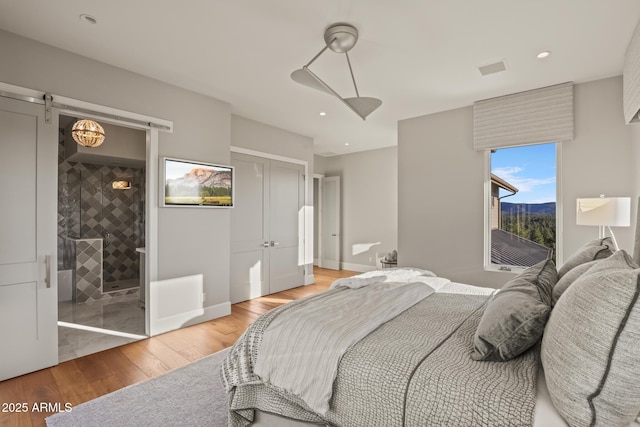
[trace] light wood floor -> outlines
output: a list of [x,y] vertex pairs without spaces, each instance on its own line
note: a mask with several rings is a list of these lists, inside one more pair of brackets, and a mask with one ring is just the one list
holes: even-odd
[[[351,276],[358,273],[347,271],[337,271],[314,268],[315,283],[232,305],[231,315],[108,350],[62,363],[57,366],[0,382],[0,426],[45,426],[44,419],[53,413],[33,411],[33,404],[47,403],[60,404],[64,410],[65,403],[76,405],[127,386],[161,375],[230,346],[258,316],[284,303],[326,290],[336,278]],[[5,412],[13,404],[27,404],[28,412]]]

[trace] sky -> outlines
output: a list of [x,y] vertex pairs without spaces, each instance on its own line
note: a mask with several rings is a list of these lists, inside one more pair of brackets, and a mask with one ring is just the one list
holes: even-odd
[[165,179],[173,179],[182,177],[189,172],[195,168],[211,169],[216,170],[223,170],[227,171],[230,169],[227,167],[216,167],[209,164],[202,164],[193,162],[185,161],[173,161],[169,159],[166,163]]
[[[556,148],[554,143],[511,148],[500,149],[491,155],[491,172],[519,189],[516,195],[502,199],[503,202],[518,203],[543,203],[556,201]],[[500,196],[508,194],[505,190],[501,190]]]

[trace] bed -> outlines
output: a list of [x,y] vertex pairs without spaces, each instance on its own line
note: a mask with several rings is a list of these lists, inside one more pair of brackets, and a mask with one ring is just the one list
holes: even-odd
[[[411,268],[384,269],[336,281],[328,291],[283,305],[257,319],[231,349],[221,369],[229,400],[229,426],[290,426],[328,425],[345,426],[503,426],[630,425],[640,411],[640,357],[634,350],[640,347],[639,268],[624,251],[612,252],[610,240],[600,239],[587,243],[559,268],[548,259],[527,270],[498,290],[451,282],[426,270]],[[610,292],[613,285],[621,291]]]

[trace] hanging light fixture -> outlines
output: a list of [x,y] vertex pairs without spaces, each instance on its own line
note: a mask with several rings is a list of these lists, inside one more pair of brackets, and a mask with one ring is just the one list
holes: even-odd
[[94,121],[86,119],[82,119],[75,122],[72,128],[72,137],[80,145],[88,147],[96,147],[102,144],[105,138],[104,130],[101,125]]
[[[359,116],[364,120],[370,114],[378,108],[382,103],[380,99],[360,96],[358,90],[348,54],[348,52],[356,43],[358,39],[358,32],[356,28],[349,24],[342,23],[334,24],[327,28],[324,35],[325,47],[317,54],[303,67],[292,72],[291,78],[298,83],[330,94],[336,97]],[[344,98],[340,95],[319,77],[308,68],[327,48],[337,53],[344,53],[354,87],[356,95],[355,97]]]
[[120,180],[116,180],[112,182],[112,189],[117,190],[124,190],[131,189],[132,185],[131,181],[129,180],[124,179]]

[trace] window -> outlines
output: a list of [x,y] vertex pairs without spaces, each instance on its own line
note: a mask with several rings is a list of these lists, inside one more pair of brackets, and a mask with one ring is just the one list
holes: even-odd
[[486,264],[488,269],[511,270],[511,267],[528,267],[550,257],[555,258],[556,251],[557,175],[557,148],[555,143],[498,149],[487,151],[488,165],[487,191],[486,250]]

